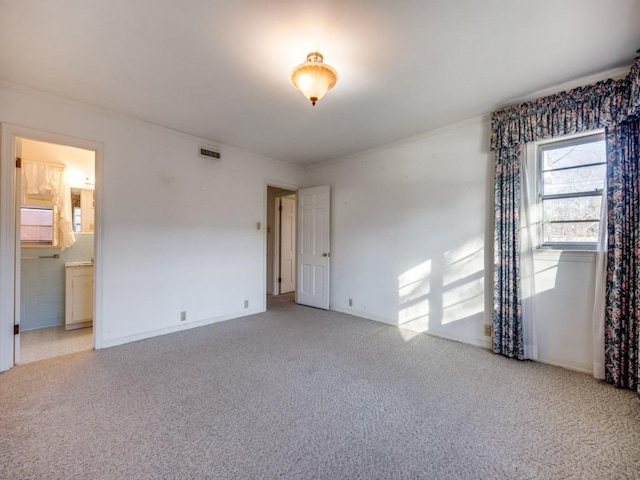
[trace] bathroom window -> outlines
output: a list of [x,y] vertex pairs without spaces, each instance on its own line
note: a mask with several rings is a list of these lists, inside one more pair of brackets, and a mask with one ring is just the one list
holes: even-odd
[[57,209],[54,207],[32,207],[26,206],[21,208],[21,221],[20,225],[21,243],[25,246],[57,246]]

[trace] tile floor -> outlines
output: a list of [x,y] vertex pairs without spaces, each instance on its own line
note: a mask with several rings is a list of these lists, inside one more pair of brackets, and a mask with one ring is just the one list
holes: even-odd
[[20,359],[18,363],[23,364],[67,354],[73,353],[85,350],[89,350],[93,348],[93,328],[89,327],[66,331],[63,324],[59,326],[25,331],[20,333]]

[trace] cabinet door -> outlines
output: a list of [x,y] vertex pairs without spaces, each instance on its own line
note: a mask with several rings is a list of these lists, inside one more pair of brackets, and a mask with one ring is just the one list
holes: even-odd
[[67,269],[66,294],[66,315],[65,324],[67,328],[72,327],[76,324],[93,321],[93,267],[75,267]]
[[93,277],[92,272],[86,272],[87,268],[80,268],[78,273],[72,277],[72,323],[88,321],[92,320],[93,316]]

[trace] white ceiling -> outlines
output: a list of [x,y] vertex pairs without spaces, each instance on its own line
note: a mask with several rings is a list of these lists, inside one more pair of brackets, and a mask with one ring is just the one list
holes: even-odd
[[[631,64],[640,43],[640,0],[212,0],[0,0],[0,78],[108,109],[211,140],[303,165],[334,159],[490,112],[517,97],[580,77]],[[290,70],[316,49],[341,75],[337,85],[314,107],[289,84]]]

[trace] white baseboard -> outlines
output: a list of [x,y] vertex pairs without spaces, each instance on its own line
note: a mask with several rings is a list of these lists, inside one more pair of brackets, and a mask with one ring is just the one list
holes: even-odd
[[378,322],[393,326],[398,326],[395,322],[389,319],[384,317],[371,314],[351,308],[347,308],[335,307],[331,306],[330,310],[354,316],[361,318]]
[[436,330],[430,330],[425,332],[425,334],[449,340],[456,341],[467,344],[491,350],[492,348],[491,341],[474,337],[454,335],[449,334],[449,333]]
[[581,364],[552,357],[540,357],[534,361],[542,363],[560,367],[570,370],[588,374],[593,376],[593,366],[589,365]]
[[[436,329],[432,329],[422,332],[415,332],[420,334],[424,334],[436,337],[472,345],[488,349],[492,348],[490,337],[482,338],[478,338],[469,336],[453,335],[444,331]],[[331,310],[341,313],[347,314],[366,319],[386,324],[397,328],[402,329],[395,321],[384,317],[348,308],[332,307]]]
[[175,325],[159,329],[107,340],[103,340],[101,345],[94,347],[97,349],[108,348],[136,341],[186,330],[216,323],[242,317],[264,312],[265,308],[259,309],[243,310],[239,312],[202,320]]
[[[436,337],[472,345],[487,349],[492,350],[492,345],[490,337],[479,338],[461,335],[453,335],[448,332],[436,329],[435,328],[421,333]],[[578,363],[552,357],[543,357],[536,358],[537,362],[560,367],[570,370],[593,375],[593,366]],[[335,311],[386,324],[401,329],[394,320],[387,318],[348,308],[332,307],[331,309]]]
[[[153,337],[190,329],[260,313],[265,312],[265,308],[246,310],[213,318],[187,323],[113,339],[103,340],[102,344],[95,349],[107,348]],[[436,337],[459,342],[491,350],[492,346],[489,337],[483,338],[455,335],[436,329],[432,329],[420,333]],[[541,357],[534,361],[588,374],[593,374],[593,369],[591,365],[586,365],[551,357]],[[380,316],[348,308],[332,307],[331,310],[384,324],[401,329],[394,320]]]

